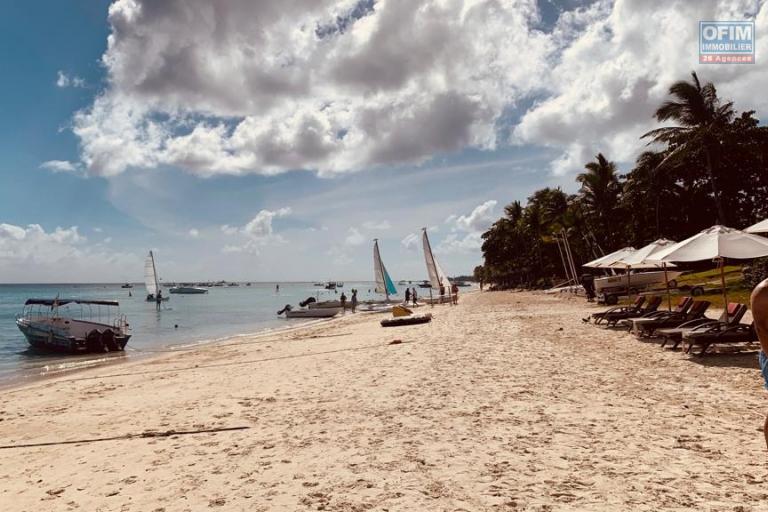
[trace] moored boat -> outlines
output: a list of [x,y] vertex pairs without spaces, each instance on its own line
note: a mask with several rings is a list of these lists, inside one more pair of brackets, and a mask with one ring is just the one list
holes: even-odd
[[335,316],[343,310],[339,307],[330,307],[326,308],[324,307],[293,310],[290,305],[286,305],[284,308],[277,312],[278,315],[285,315],[286,318],[329,318]]
[[[634,292],[653,287],[661,287],[665,285],[665,271],[635,272],[633,271],[625,274],[602,277],[594,280],[595,290],[597,294],[617,293],[623,293],[628,289],[634,293]],[[671,288],[677,287],[677,278],[683,273],[679,271],[666,271],[666,278]]]
[[[123,351],[131,336],[128,332],[129,326],[124,315],[119,315],[119,310],[111,316],[111,323],[105,323],[100,320],[104,317],[100,308],[119,308],[119,303],[115,301],[62,299],[28,299],[21,314],[16,319],[17,326],[32,347],[39,350],[72,353]],[[70,313],[74,305],[80,305],[80,318],[76,319]],[[93,321],[95,307],[98,321]]]
[[316,308],[312,309],[304,309],[288,311],[285,312],[286,318],[328,318],[336,316],[337,314],[341,312],[341,308]]
[[208,293],[208,289],[192,286],[178,286],[170,288],[169,292],[173,294],[203,294]]

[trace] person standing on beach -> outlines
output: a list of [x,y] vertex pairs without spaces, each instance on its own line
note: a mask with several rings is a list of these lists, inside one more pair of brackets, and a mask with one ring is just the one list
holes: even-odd
[[160,311],[161,309],[162,295],[162,291],[159,289],[158,288],[156,295],[156,307],[157,311]]
[[352,289],[351,302],[351,309],[352,313],[356,313],[356,307],[358,302],[357,295],[357,291],[356,289]]
[[345,314],[346,299],[347,299],[343,291],[340,298],[340,303],[342,310],[342,314]]
[[456,305],[458,304],[458,297],[459,289],[456,283],[451,284],[451,292],[453,304]]
[[[765,279],[756,286],[752,292],[750,299],[750,306],[753,318],[753,324],[759,339],[761,349],[758,356],[760,369],[764,382],[764,387],[768,390],[768,284],[768,279]],[[767,449],[768,447],[768,417],[767,415],[764,424],[764,435]]]
[[417,304],[417,294],[415,286],[412,290],[411,299],[412,297],[412,302],[413,306],[416,306]]
[[410,288],[406,288],[405,295],[405,304],[408,304],[410,300],[411,296],[411,293]]

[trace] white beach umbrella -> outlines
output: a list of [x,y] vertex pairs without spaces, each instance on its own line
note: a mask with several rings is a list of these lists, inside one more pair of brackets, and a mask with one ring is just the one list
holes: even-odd
[[748,233],[768,233],[768,219],[764,219],[766,220],[761,221],[746,228],[744,231]]
[[622,258],[610,264],[610,268],[618,268],[625,269],[627,273],[627,293],[630,297],[631,285],[631,269],[640,269],[664,268],[665,276],[665,280],[668,298],[668,303],[672,304],[669,294],[669,287],[666,278],[666,266],[674,266],[674,264],[648,260],[653,254],[665,248],[675,244],[675,242],[665,239],[659,239],[639,249],[627,252]]
[[632,247],[626,247],[587,263],[583,264],[584,267],[593,268],[611,268],[612,264],[631,254],[636,250]]
[[654,241],[628,255],[620,260],[614,263],[613,266],[622,266],[627,269],[627,288],[630,289],[630,269],[664,268],[665,288],[668,301],[668,309],[671,309],[671,297],[669,289],[669,282],[667,276],[667,267],[675,267],[675,264],[653,260],[654,255],[665,249],[675,244],[676,242],[663,238]]
[[[676,244],[676,242],[662,238],[650,243],[615,262],[616,265],[625,265],[634,269],[659,268],[666,263],[653,260],[654,255],[658,253],[662,250]],[[671,263],[667,265],[673,266]]]
[[725,258],[738,259],[750,259],[768,256],[768,239],[724,226],[715,225],[687,239],[659,251],[652,256],[653,260],[663,261],[688,262],[707,260],[718,260],[721,271],[721,280],[724,298],[727,306],[727,297],[724,274],[724,262]]

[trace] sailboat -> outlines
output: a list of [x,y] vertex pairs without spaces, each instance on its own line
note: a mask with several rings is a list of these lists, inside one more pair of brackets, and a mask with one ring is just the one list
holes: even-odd
[[382,261],[378,245],[378,239],[374,239],[373,258],[374,268],[375,286],[374,290],[376,293],[385,294],[385,301],[375,300],[366,300],[360,308],[361,311],[376,312],[384,312],[391,311],[394,304],[389,297],[397,294],[397,290]]
[[428,237],[427,228],[422,228],[422,235],[423,250],[429,279],[430,288],[436,290],[439,296],[433,299],[428,299],[425,301],[438,303],[443,302],[451,302],[451,284],[447,275],[442,269],[434,257]]
[[[147,301],[156,301],[156,295],[160,287],[158,281],[153,252],[150,250],[145,262],[145,285],[147,292]],[[167,301],[170,297],[162,297],[162,301]]]
[[382,261],[379,250],[378,244],[378,240],[374,238],[374,244],[373,255],[375,280],[376,284],[375,288],[375,292],[385,294],[387,303],[390,303],[390,295],[397,295],[397,290]]

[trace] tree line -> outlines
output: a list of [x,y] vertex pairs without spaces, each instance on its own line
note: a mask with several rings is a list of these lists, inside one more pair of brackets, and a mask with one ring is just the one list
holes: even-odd
[[695,72],[692,78],[674,83],[669,90],[669,98],[655,111],[655,119],[664,126],[644,134],[640,140],[648,145],[626,174],[620,174],[609,156],[599,153],[575,179],[580,186],[577,194],[568,194],[557,188],[544,188],[533,193],[524,205],[517,200],[505,207],[504,214],[483,236],[482,248],[484,264],[475,269],[475,277],[502,288],[517,287],[539,288],[552,286],[565,278],[556,235],[566,233],[577,265],[627,245],[639,247],[659,238],[682,240],[714,224],[743,228],[768,216],[768,127],[760,126],[754,111],[737,112],[732,102],[720,100],[712,83],[702,84]]

